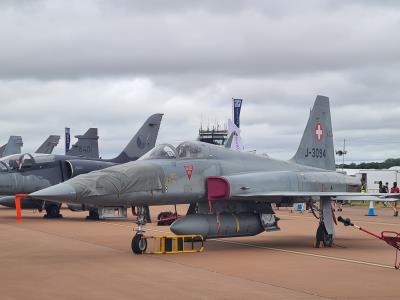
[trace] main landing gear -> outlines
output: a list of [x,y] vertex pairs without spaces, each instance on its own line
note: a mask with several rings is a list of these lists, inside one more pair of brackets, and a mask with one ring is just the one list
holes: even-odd
[[132,250],[134,254],[142,254],[146,251],[147,247],[147,240],[144,236],[145,229],[144,226],[146,225],[147,221],[147,212],[146,207],[142,206],[138,206],[137,209],[137,218],[136,223],[138,226],[137,232],[136,233],[132,240],[131,245]]
[[60,218],[64,217],[60,214],[60,209],[61,205],[55,204],[51,204],[47,206],[46,205],[45,211],[46,209],[46,215],[44,215],[44,218],[53,219]]
[[86,218],[86,220],[99,220],[99,214],[97,210],[96,208],[96,210],[92,209],[89,209],[89,214]]
[[321,242],[325,247],[333,247],[334,231],[334,217],[332,208],[331,203],[331,197],[321,197],[320,202],[320,206],[319,225],[316,234],[316,240],[315,247],[318,248],[321,246]]

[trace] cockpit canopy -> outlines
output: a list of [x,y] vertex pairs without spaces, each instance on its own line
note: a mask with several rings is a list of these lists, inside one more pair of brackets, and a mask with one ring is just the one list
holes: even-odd
[[193,142],[183,142],[175,148],[175,147],[169,144],[162,144],[158,145],[143,156],[139,159],[143,160],[148,159],[189,159],[187,158],[193,159],[197,159],[206,158],[210,157],[209,153],[210,153],[208,146],[205,144]]
[[0,172],[6,172],[12,170],[20,170],[27,169],[31,167],[37,163],[47,163],[55,161],[55,155],[38,154],[34,154],[26,153],[24,154],[16,154],[4,157],[0,159]]
[[156,146],[151,150],[141,157],[140,160],[151,159],[173,159],[177,158],[177,152],[175,148],[175,147],[169,144],[161,144]]
[[197,143],[187,142],[182,142],[177,148],[177,150],[179,158],[193,158],[191,159],[207,158],[209,155],[209,149],[206,145]]

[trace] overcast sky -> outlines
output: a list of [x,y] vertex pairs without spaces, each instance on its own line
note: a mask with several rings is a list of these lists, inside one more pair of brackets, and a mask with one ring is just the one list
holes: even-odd
[[[150,113],[165,113],[158,142],[196,140],[200,124],[212,124],[217,120],[224,124],[231,115],[231,97],[244,98],[241,122],[243,141],[246,149],[283,159],[289,159],[296,150],[317,93],[330,97],[335,146],[339,150],[345,137],[349,152],[346,161],[380,161],[390,157],[400,157],[400,1],[224,1],[135,1],[129,0],[93,1],[12,1],[2,0],[0,4],[0,143],[5,143],[10,135],[23,135],[24,151],[34,151],[49,134],[63,134],[64,127],[69,126],[73,135],[82,134],[89,127],[99,127],[101,156],[109,158],[120,152]],[[63,153],[63,139],[55,152]]]

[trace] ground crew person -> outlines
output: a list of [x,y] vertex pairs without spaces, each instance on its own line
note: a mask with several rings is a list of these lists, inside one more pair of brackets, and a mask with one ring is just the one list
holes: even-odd
[[383,193],[389,193],[389,184],[390,183],[386,182],[384,188]]
[[[379,193],[385,193],[385,187],[383,186],[383,182],[381,181],[379,181]],[[388,202],[384,201],[383,202],[384,207],[387,207],[387,203]]]
[[379,193],[384,193],[383,181],[382,183],[382,181],[379,181]]
[[[392,187],[390,191],[392,193],[400,193],[400,191],[398,187],[397,186],[397,182],[394,182]],[[393,206],[394,212],[394,216],[396,217],[398,216],[397,205],[397,201],[394,201]]]

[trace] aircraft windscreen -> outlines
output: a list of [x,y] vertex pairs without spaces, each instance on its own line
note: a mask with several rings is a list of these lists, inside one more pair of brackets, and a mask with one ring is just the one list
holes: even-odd
[[34,154],[24,153],[26,154],[16,154],[1,158],[1,164],[3,164],[11,170],[19,170],[23,168],[28,168],[32,166],[33,164],[38,163],[46,163],[55,161],[55,159],[54,155]]
[[175,148],[171,145],[163,144],[157,146],[140,158],[140,160],[151,159],[176,159],[176,152]]
[[21,154],[14,154],[12,155],[11,155],[1,158],[2,163],[3,163],[9,167],[9,169],[18,169],[19,157],[20,159]]
[[203,145],[201,145],[189,142],[182,142],[177,148],[177,150],[179,158],[206,158],[208,153],[207,148]]
[[0,172],[5,172],[9,171],[9,167],[5,162],[1,161],[0,162]]

